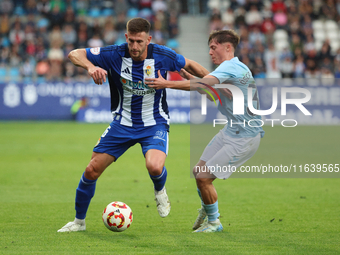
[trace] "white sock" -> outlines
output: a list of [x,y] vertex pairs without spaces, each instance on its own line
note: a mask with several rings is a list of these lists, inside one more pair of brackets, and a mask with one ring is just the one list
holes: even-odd
[[77,224],[81,225],[85,225],[85,219],[79,219],[75,218],[74,222]]

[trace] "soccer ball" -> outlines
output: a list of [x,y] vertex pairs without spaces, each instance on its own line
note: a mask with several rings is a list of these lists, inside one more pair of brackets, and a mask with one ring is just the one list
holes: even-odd
[[103,212],[102,217],[105,226],[110,230],[116,232],[121,232],[129,228],[133,220],[133,214],[131,208],[126,204],[122,202],[116,201],[107,205]]

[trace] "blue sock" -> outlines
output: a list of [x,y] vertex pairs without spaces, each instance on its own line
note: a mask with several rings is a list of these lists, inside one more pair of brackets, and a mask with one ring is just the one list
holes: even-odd
[[203,204],[203,206],[207,214],[208,218],[208,220],[209,222],[217,220],[217,219],[220,215],[218,211],[219,211],[218,208],[218,201],[217,201],[213,204]]
[[150,174],[150,177],[154,184],[154,188],[157,192],[158,191],[162,190],[165,184],[167,177],[167,171],[165,167],[164,166],[161,174],[156,176],[151,176]]
[[90,180],[86,178],[85,179],[84,172],[77,188],[76,191],[75,207],[76,213],[76,218],[79,219],[85,219],[88,208],[91,200],[94,195],[95,191],[96,184],[96,180]]
[[201,200],[201,204],[204,205],[204,202],[203,202],[200,190],[197,188],[197,191],[199,196]]

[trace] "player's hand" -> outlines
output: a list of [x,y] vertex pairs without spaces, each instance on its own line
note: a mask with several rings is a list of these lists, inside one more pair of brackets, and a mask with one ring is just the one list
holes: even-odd
[[88,69],[88,71],[89,75],[93,78],[94,82],[98,85],[102,85],[106,80],[107,71],[99,67],[94,66]]
[[145,84],[149,86],[150,88],[159,89],[163,89],[167,87],[168,81],[163,78],[161,74],[160,70],[158,70],[158,78],[145,78]]
[[230,90],[226,88],[221,88],[219,89],[221,93],[229,99],[231,100],[233,97],[233,96]]
[[182,68],[179,73],[183,78],[189,80],[194,78],[196,78],[184,69]]

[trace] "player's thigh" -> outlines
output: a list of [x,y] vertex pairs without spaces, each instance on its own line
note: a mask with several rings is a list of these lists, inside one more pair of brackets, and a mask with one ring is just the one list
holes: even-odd
[[105,153],[101,153],[93,152],[92,155],[90,163],[96,170],[101,171],[105,170],[108,166],[116,160],[114,156]]
[[166,158],[166,154],[162,151],[155,149],[151,149],[147,151],[145,155],[145,161],[146,167],[151,175],[157,175],[161,174],[165,163]]
[[224,140],[223,139],[223,135],[222,131],[219,131],[211,140],[205,148],[200,158],[200,161],[204,161],[204,163],[206,162],[213,157],[216,153],[222,149],[225,144]]
[[157,150],[162,152],[166,155],[168,154],[168,150],[169,136],[167,127],[164,125],[158,125],[156,126],[150,127],[144,131],[138,141],[141,145],[143,154],[144,154],[144,157],[148,151],[151,150]]
[[159,125],[148,128],[143,134],[143,136],[138,140],[141,145],[143,154],[144,154],[146,162],[146,166],[148,170],[151,175],[155,175],[160,174],[164,166],[168,151],[168,147],[169,137],[167,127],[163,125]]
[[212,174],[218,178],[223,179],[229,178],[232,173],[235,172],[238,167],[242,165],[254,155],[258,148],[260,143],[260,137],[259,133],[256,137],[250,138],[236,138],[228,137],[225,139],[226,143],[212,158],[208,160],[206,164]]
[[104,132],[99,139],[96,145],[93,150],[93,152],[100,153],[108,154],[114,157],[116,161],[125,151],[136,143],[131,127],[126,127],[115,123],[111,123],[110,125]]

